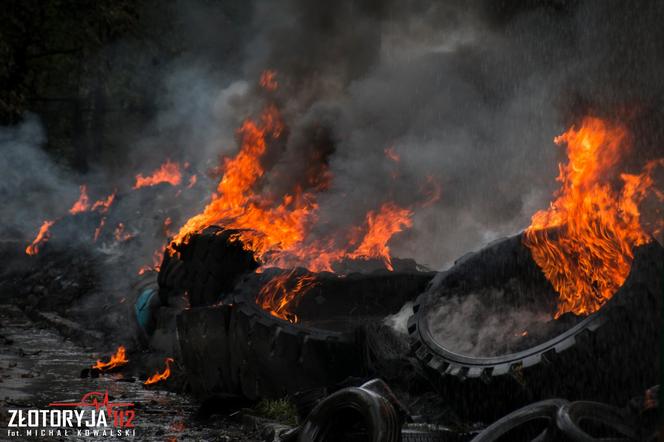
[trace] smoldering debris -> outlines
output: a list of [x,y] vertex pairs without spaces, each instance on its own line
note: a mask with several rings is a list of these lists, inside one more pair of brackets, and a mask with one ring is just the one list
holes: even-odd
[[478,357],[489,357],[513,353],[530,347],[564,330],[574,323],[574,318],[554,320],[552,313],[532,305],[516,306],[506,301],[505,291],[501,289],[488,288],[474,291],[462,296],[457,295],[441,298],[434,309],[429,313],[428,322],[433,338],[455,353]]

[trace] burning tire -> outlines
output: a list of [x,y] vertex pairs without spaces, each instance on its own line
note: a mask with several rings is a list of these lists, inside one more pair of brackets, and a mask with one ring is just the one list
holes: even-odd
[[[551,396],[562,396],[573,400],[587,398],[617,404],[656,381],[658,375],[659,309],[663,289],[664,249],[655,242],[637,248],[630,275],[618,292],[596,313],[584,318],[568,314],[557,320],[540,323],[533,321],[527,322],[528,329],[518,333],[504,327],[508,321],[500,314],[510,314],[521,309],[528,320],[539,314],[551,318],[557,295],[535,264],[519,235],[494,243],[481,251],[462,258],[452,268],[438,276],[427,293],[421,295],[415,303],[408,327],[416,357],[429,369],[442,375],[440,387],[446,395],[457,395],[464,398],[457,411],[491,419],[502,411]],[[498,324],[488,338],[491,345],[480,346],[481,331],[474,330],[470,344],[457,339],[464,327],[473,328],[473,321],[478,328]],[[456,329],[457,335],[446,334],[446,321]],[[458,312],[463,321],[448,312]],[[467,307],[470,298],[472,307],[481,306],[474,310]],[[482,407],[485,402],[493,404],[492,408]],[[491,290],[501,290],[498,297]],[[515,322],[516,326],[523,327],[524,323]]]
[[323,273],[315,275],[316,286],[299,301],[292,311],[301,320],[296,324],[276,317],[256,304],[256,295],[261,286],[272,278],[270,270],[259,274],[248,275],[244,278],[230,301],[234,307],[230,325],[230,363],[236,376],[231,383],[241,386],[241,392],[249,397],[279,397],[309,388],[332,385],[350,377],[367,375],[367,368],[363,334],[357,330],[368,323],[380,323],[386,315],[397,313],[402,305],[417,296],[426,286],[433,274],[420,272],[361,274],[352,274],[340,279],[337,275]]
[[222,299],[223,306],[196,308],[183,312],[178,319],[178,332],[184,361],[189,371],[193,390],[204,395],[213,390],[235,393],[251,399],[264,397],[276,398],[310,388],[334,385],[349,377],[362,376],[367,372],[362,335],[355,330],[360,326],[372,321],[380,322],[385,316],[398,312],[404,303],[415,298],[426,286],[434,273],[410,271],[347,275],[342,278],[330,273],[309,274],[317,283],[294,307],[293,314],[302,319],[296,324],[275,316],[257,305],[257,296],[263,286],[276,275],[284,273],[278,269],[269,269],[259,273],[249,273],[236,283],[236,291]]
[[177,254],[165,253],[161,268],[159,281],[165,304],[171,295],[187,292],[189,296],[189,302],[192,307],[211,305],[220,301],[222,296],[232,291],[239,277],[246,272],[251,272],[256,269],[258,265],[254,258],[252,253],[245,250],[240,242],[231,240],[238,230],[225,230],[219,227],[213,226],[196,235],[192,235],[187,242],[176,246]]
[[[166,295],[187,290],[193,308],[179,315],[177,326],[181,350],[193,390],[202,396],[214,392],[231,392],[252,399],[264,397],[276,398],[310,388],[333,385],[349,377],[365,375],[364,344],[355,329],[369,321],[381,321],[385,316],[399,311],[405,302],[411,301],[422,292],[432,277],[433,272],[420,272],[411,260],[394,261],[396,272],[380,271],[367,274],[353,273],[340,277],[331,273],[310,274],[301,269],[285,272],[280,269],[268,269],[260,273],[253,273],[258,264],[233,236],[237,231],[213,227],[190,237],[187,243],[178,246],[179,256],[166,256],[160,274],[160,287]],[[315,286],[293,305],[293,314],[302,319],[295,324],[274,315],[257,305],[260,290],[277,275],[297,275],[304,273],[315,282]]]

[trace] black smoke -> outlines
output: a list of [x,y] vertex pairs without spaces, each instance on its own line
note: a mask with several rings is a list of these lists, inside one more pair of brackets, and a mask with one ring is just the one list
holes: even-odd
[[[625,166],[636,173],[647,160],[663,155],[662,141],[664,84],[662,64],[664,4],[656,1],[446,1],[304,1],[203,2],[179,1],[163,13],[155,9],[141,18],[152,26],[165,21],[173,24],[173,34],[161,38],[179,39],[186,50],[162,57],[144,74],[155,98],[155,113],[146,123],[122,132],[122,156],[129,166],[102,176],[109,188],[128,175],[157,166],[165,156],[190,163],[201,176],[219,164],[219,156],[233,154],[237,148],[237,128],[245,117],[256,116],[265,102],[278,105],[288,128],[288,138],[271,154],[264,185],[277,195],[291,189],[294,183],[318,186],[310,170],[330,171],[334,179],[320,197],[320,230],[361,223],[365,213],[389,199],[416,210],[414,228],[392,240],[393,253],[440,269],[468,250],[526,227],[534,211],[546,207],[556,186],[557,164],[565,155],[551,140],[588,113],[627,123],[634,135],[634,147]],[[180,222],[201,210],[215,182],[210,179],[193,200],[179,208]],[[430,207],[419,208],[430,176],[443,188],[440,200]],[[277,71],[278,90],[268,94],[257,85],[265,68]],[[398,165],[385,156],[385,148],[392,148],[402,159]],[[118,51],[131,50],[131,45],[115,44]],[[107,165],[101,160],[94,169],[102,172]]]

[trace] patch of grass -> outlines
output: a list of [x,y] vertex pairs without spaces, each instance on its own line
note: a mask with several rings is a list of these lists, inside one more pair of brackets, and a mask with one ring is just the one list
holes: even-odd
[[297,417],[297,413],[294,404],[285,398],[274,400],[262,399],[254,408],[255,412],[259,416],[274,420],[285,425],[296,425]]

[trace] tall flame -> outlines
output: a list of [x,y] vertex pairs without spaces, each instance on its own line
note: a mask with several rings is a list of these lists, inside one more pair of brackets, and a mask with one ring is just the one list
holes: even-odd
[[[168,249],[170,253],[175,253],[176,244],[187,243],[189,235],[215,224],[241,230],[233,239],[239,240],[265,265],[288,267],[303,266],[312,271],[332,270],[332,263],[348,258],[380,258],[391,268],[387,243],[394,234],[412,225],[412,211],[402,208],[391,202],[383,204],[379,211],[367,213],[367,227],[364,238],[335,246],[333,239],[311,240],[308,236],[309,230],[317,219],[318,205],[314,191],[304,192],[298,187],[278,200],[254,191],[254,187],[265,172],[260,162],[270,143],[279,139],[284,131],[280,114],[275,106],[269,105],[263,111],[258,121],[247,119],[239,129],[240,149],[235,157],[224,159],[222,170],[223,176],[211,201],[201,213],[190,218],[174,237]],[[360,246],[350,253],[351,247],[359,242]],[[315,189],[324,189],[325,185],[319,185]]]
[[654,167],[662,161],[648,163],[641,174],[633,175],[615,171],[629,146],[627,130],[621,125],[610,123],[598,118],[586,117],[578,129],[573,127],[555,139],[555,143],[567,145],[568,163],[560,166],[558,180],[561,186],[549,208],[535,213],[525,233],[524,242],[530,249],[534,259],[559,295],[556,318],[569,311],[577,315],[586,315],[597,311],[622,285],[630,272],[634,247],[649,242],[651,237],[641,227],[639,206],[653,182],[651,175]]
[[[189,219],[174,236],[167,249],[170,254],[177,254],[177,246],[187,242],[190,236],[211,225],[218,225],[239,231],[230,239],[240,241],[246,249],[251,251],[262,266],[274,266],[284,268],[304,267],[311,271],[333,271],[334,264],[346,259],[380,259],[388,270],[393,270],[388,243],[395,234],[412,226],[413,211],[390,201],[382,203],[378,210],[367,212],[364,225],[341,229],[323,236],[312,234],[312,228],[319,219],[317,194],[328,189],[332,176],[327,163],[321,155],[315,157],[316,164],[305,173],[303,184],[296,185],[289,191],[277,197],[261,187],[266,171],[261,161],[270,149],[276,151],[284,143],[287,133],[281,114],[274,104],[267,104],[257,119],[246,119],[238,130],[239,152],[233,157],[224,159],[220,170],[222,177],[210,202],[202,212]],[[311,282],[307,277],[291,278],[288,274],[277,277],[262,289],[258,301],[264,308],[282,319],[295,320],[287,309],[294,299],[308,291]],[[272,91],[278,87],[274,71],[266,71],[259,82],[264,89]],[[390,149],[390,154],[393,160],[396,154]],[[285,289],[294,282],[294,289]]]
[[[268,142],[279,138],[283,128],[280,115],[275,106],[268,106],[263,112],[259,121],[246,120],[239,130],[241,148],[234,158],[224,158],[223,176],[211,201],[203,212],[189,219],[174,237],[173,244],[185,242],[188,235],[199,231],[210,225],[221,224],[230,228],[253,229],[241,234],[241,238],[259,258],[274,249],[289,249],[304,239],[305,225],[307,218],[317,206],[309,194],[285,195],[280,203],[274,204],[262,195],[254,193],[252,189],[259,178],[265,173],[259,161],[266,151]],[[171,244],[170,251],[174,252]]]
[[382,205],[378,212],[370,211],[367,216],[368,231],[359,246],[351,253],[346,256],[352,258],[362,258],[379,257],[384,263],[387,269],[392,271],[393,269],[391,261],[390,250],[387,244],[391,237],[405,228],[410,228],[412,225],[412,218],[413,213],[408,209],[398,207],[393,203],[389,202]]
[[144,383],[144,385],[152,385],[156,383],[160,382],[169,378],[171,373],[170,364],[174,362],[174,358],[165,358],[165,364],[166,366],[163,372],[159,373],[159,372],[149,377]]
[[126,350],[124,346],[119,346],[114,354],[110,358],[108,362],[103,362],[99,360],[91,367],[103,371],[107,371],[127,364],[129,361],[126,356]]

